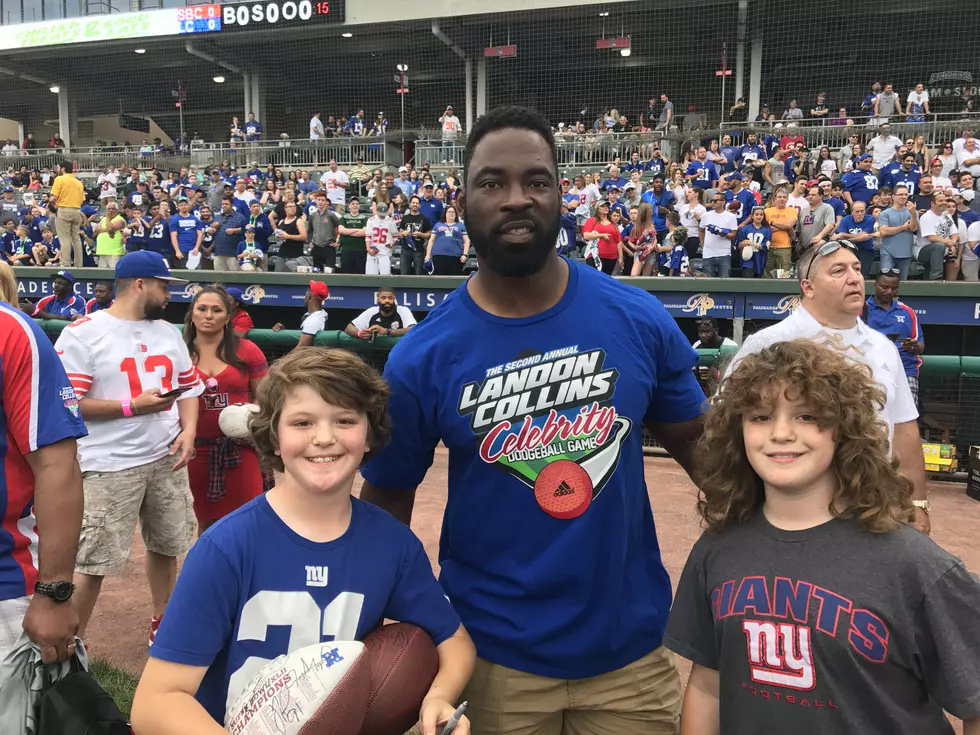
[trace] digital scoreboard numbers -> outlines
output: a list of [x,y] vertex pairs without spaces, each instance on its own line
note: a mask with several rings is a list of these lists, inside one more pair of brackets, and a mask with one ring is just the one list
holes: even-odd
[[180,34],[192,34],[217,32],[222,30],[222,4],[208,4],[188,7],[178,8],[177,11]]
[[330,23],[335,24],[344,22],[344,0],[254,0],[248,2],[200,5],[178,9],[179,33],[186,34],[221,32],[225,34],[239,30],[258,30],[282,27],[297,27]]

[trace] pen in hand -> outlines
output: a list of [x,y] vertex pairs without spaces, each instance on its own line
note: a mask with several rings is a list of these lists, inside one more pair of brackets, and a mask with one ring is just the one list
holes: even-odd
[[467,702],[464,701],[454,712],[442,730],[440,735],[449,735],[455,730],[467,707]]

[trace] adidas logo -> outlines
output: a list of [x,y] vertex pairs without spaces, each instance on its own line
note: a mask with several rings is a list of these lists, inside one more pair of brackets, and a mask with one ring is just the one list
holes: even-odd
[[556,489],[554,493],[554,497],[561,497],[569,495],[574,494],[575,490],[566,482],[563,480]]

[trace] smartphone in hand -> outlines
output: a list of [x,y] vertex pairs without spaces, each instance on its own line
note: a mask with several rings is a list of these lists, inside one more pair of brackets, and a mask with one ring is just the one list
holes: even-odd
[[169,398],[179,396],[191,389],[191,386],[185,386],[183,387],[179,387],[173,390],[159,395],[160,398]]

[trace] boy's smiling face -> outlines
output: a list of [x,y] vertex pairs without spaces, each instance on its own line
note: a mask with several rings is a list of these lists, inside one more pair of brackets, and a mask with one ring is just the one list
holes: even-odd
[[832,471],[832,464],[835,452],[835,442],[832,431],[819,426],[816,412],[804,402],[787,398],[783,390],[772,390],[773,404],[760,406],[743,414],[742,425],[745,449],[748,461],[765,484],[767,493],[776,492],[795,495],[807,491]]
[[285,468],[286,481],[298,489],[311,494],[338,492],[349,493],[356,473],[369,447],[369,424],[365,416],[353,410],[329,404],[310,386],[301,386],[288,393],[280,416],[278,430],[278,453]]

